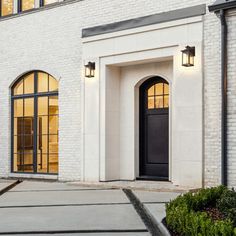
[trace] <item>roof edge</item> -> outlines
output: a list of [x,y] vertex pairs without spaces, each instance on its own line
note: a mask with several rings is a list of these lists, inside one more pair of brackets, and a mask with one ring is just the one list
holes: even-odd
[[219,3],[219,4],[216,3],[212,5],[208,6],[209,11],[212,12],[218,12],[216,11],[231,9],[236,8],[236,2],[235,0],[233,1],[227,1],[223,3]]

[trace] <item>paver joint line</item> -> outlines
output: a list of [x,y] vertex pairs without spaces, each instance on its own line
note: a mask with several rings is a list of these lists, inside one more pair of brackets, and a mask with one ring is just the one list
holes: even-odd
[[123,189],[124,192],[132,204],[136,211],[139,215],[144,223],[151,234],[153,236],[160,236],[162,235],[161,231],[158,226],[156,222],[150,214],[148,213],[143,204],[130,189]]
[[68,230],[62,231],[64,230],[56,231],[35,231],[17,232],[0,232],[0,235],[27,235],[47,234],[73,234],[84,233],[88,234],[97,233],[141,233],[148,232],[148,230],[142,229],[136,229],[138,230],[133,229],[131,230]]
[[146,204],[165,204],[169,202],[148,202],[146,201],[141,203]]
[[0,190],[0,196],[7,192],[13,188],[17,185],[21,183],[23,181],[20,180],[19,180],[15,181],[15,182]]
[[79,207],[84,206],[101,206],[118,205],[129,205],[132,203],[128,203],[128,202],[126,203],[89,203],[73,204],[60,204],[56,205],[58,204],[50,205],[28,205],[12,206],[0,206],[0,209],[13,208],[34,208],[51,207],[70,207],[81,206]]
[[10,193],[23,192],[58,192],[58,191],[62,192],[66,191],[64,192],[71,191],[97,191],[112,190],[118,190],[120,189],[112,188],[105,188],[97,189],[93,188],[95,189],[63,189],[47,190],[16,190],[10,191]]

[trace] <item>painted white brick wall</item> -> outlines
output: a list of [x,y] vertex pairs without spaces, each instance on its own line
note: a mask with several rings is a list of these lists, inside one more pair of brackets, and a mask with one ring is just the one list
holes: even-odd
[[[85,0],[41,11],[0,21],[0,122],[1,126],[0,139],[0,176],[8,176],[10,169],[10,85],[21,74],[30,70],[39,69],[50,73],[60,80],[59,98],[60,102],[60,139],[59,143],[60,157],[60,170],[59,180],[80,180],[81,143],[80,96],[80,86],[82,65],[81,56],[81,29],[84,28],[128,19],[158,13],[205,3],[210,5],[214,0],[141,0],[119,0],[115,1],[109,0]],[[207,11],[204,21],[204,78],[205,130],[204,153],[205,185],[210,186],[220,184],[220,60],[220,23],[215,15]],[[235,177],[236,168],[234,161],[234,166],[229,169]],[[232,126],[236,124],[232,120]],[[233,77],[233,68],[231,73]]]
[[204,27],[204,105],[204,132],[205,136],[204,145],[204,181],[206,186],[214,186],[220,184],[221,178],[221,128],[221,90],[221,86],[220,69],[221,65],[220,60],[220,22],[218,18],[213,13],[209,13],[205,16]]
[[232,12],[230,12],[228,18],[227,16],[228,32],[229,32],[228,37],[228,92],[228,139],[229,143],[228,158],[228,168],[229,186],[234,187],[236,187],[236,11]]

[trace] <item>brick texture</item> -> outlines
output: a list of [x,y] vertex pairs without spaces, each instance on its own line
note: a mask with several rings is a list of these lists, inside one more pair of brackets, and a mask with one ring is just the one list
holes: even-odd
[[[164,1],[158,0],[120,0],[116,1],[108,0],[84,0],[41,11],[3,20],[0,21],[0,96],[0,122],[1,126],[0,139],[0,176],[8,177],[10,170],[10,88],[12,84],[19,76],[28,71],[38,69],[48,72],[58,79],[60,84],[59,92],[60,118],[59,122],[60,126],[59,149],[60,155],[59,180],[79,180],[81,167],[81,142],[82,132],[80,100],[80,88],[82,77],[82,59],[81,29],[84,28],[172,10],[202,4],[210,4],[214,1],[200,0],[168,0]],[[220,138],[221,134],[220,125],[221,100],[220,93],[220,21],[214,14],[208,12],[204,17],[204,131],[204,152],[203,156],[204,164],[204,178],[206,187],[220,184]],[[236,186],[236,144],[236,121],[235,112],[236,94],[235,90],[236,42],[236,25],[235,16],[231,15],[229,19],[229,60],[233,63],[229,63],[229,119],[229,136],[230,142],[229,157],[229,171],[230,185]]]

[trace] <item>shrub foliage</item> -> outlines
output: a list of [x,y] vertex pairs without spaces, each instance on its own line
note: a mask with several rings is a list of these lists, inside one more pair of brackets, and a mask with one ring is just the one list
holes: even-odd
[[[166,205],[166,221],[169,228],[176,233],[185,236],[236,236],[236,230],[235,226],[236,220],[236,194],[234,190],[229,190],[223,186],[207,189],[203,189],[195,193],[187,193],[182,196],[177,197],[177,198]],[[224,219],[214,220],[203,210],[210,207],[211,208],[216,208],[224,215]]]

